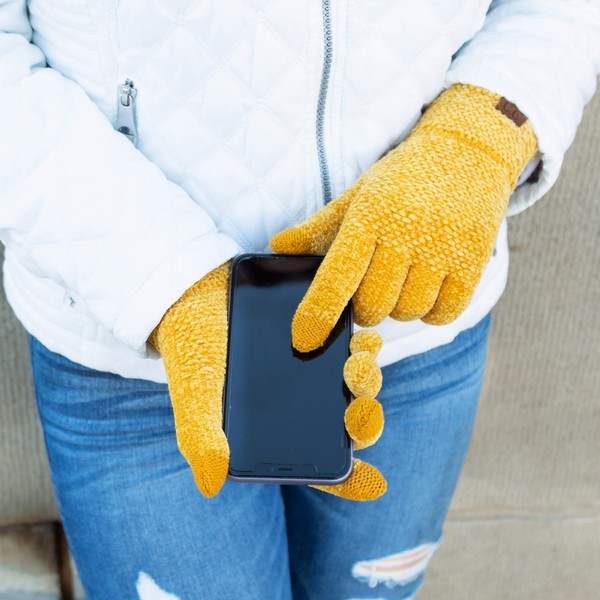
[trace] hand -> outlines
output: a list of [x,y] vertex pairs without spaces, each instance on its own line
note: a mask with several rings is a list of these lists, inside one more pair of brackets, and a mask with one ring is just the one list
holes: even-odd
[[293,346],[299,351],[306,352],[316,349],[324,343],[347,303],[353,298],[355,320],[361,326],[373,326],[389,316],[402,321],[420,319],[431,324],[441,325],[456,319],[468,305],[491,253],[512,191],[522,170],[536,152],[537,142],[530,123],[513,105],[509,105],[514,120],[507,116],[506,101],[482,88],[458,84],[443,93],[431,104],[407,139],[375,164],[346,192],[305,221],[274,236],[270,243],[274,251],[295,254],[327,254],[314,280],[298,308],[292,323]]
[[[218,493],[226,479],[229,465],[229,446],[222,427],[222,399],[226,368],[228,324],[227,314],[228,286],[230,264],[226,263],[209,273],[186,291],[168,311],[150,336],[150,341],[161,353],[166,371],[175,420],[176,433],[179,449],[190,465],[198,488],[204,496],[211,497]],[[359,332],[353,336],[351,343],[352,355],[345,364],[344,377],[349,389],[357,398],[348,407],[345,417],[345,424],[357,450],[370,445],[378,439],[384,426],[381,406],[374,398],[381,386],[381,374],[375,359],[382,341],[375,332]],[[338,486],[323,486],[319,488],[347,498],[364,500],[376,498],[385,492],[386,482],[377,469],[356,459],[352,474],[348,480]]]
[[176,303],[169,309],[150,337],[150,341],[160,352],[164,362],[174,414],[176,432],[179,449],[190,465],[198,488],[207,498],[216,495],[225,481],[229,466],[229,446],[222,427],[222,400],[226,366],[228,321],[227,317],[228,285],[230,264],[226,263],[209,273],[188,289]]

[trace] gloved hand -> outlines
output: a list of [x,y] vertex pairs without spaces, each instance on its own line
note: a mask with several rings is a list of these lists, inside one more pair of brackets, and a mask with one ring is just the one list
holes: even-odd
[[431,324],[445,324],[457,318],[467,306],[491,254],[510,196],[525,165],[536,153],[537,141],[530,123],[515,106],[489,91],[469,85],[457,84],[441,94],[428,108],[406,140],[378,161],[342,195],[299,225],[285,230],[272,238],[271,247],[277,252],[297,254],[327,254],[318,273],[298,308],[291,325],[294,348],[303,352],[314,350],[323,344],[347,303],[353,298],[355,320],[359,325],[373,326],[388,316],[404,321],[419,319]]
[[198,488],[208,498],[218,493],[227,476],[229,463],[229,446],[222,427],[222,399],[226,368],[228,321],[227,315],[229,262],[208,273],[190,288],[169,309],[151,335],[149,340],[161,354],[167,375],[168,384],[174,415],[176,432],[179,449],[190,465]]
[[[190,465],[198,488],[207,498],[216,495],[226,479],[229,462],[229,446],[222,427],[222,398],[225,378],[228,328],[227,307],[230,263],[226,263],[212,271],[188,289],[168,311],[148,339],[161,353],[165,367],[173,409],[179,449]],[[381,340],[375,332],[358,332],[351,340],[351,355],[344,366],[344,378],[350,390],[356,397],[348,407],[345,416],[346,427],[357,449],[372,445],[379,437],[383,427],[383,414],[381,406],[374,398],[381,386],[381,373],[375,358],[381,346]],[[376,468],[355,458],[353,471],[349,479],[337,486],[317,486],[323,490],[349,499],[366,500],[377,498],[386,491],[386,481]]]

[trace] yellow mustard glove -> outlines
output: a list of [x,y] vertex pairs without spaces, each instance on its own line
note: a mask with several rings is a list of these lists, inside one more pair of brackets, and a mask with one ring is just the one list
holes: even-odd
[[376,163],[342,195],[299,225],[285,230],[272,238],[271,247],[278,252],[297,254],[327,254],[318,273],[298,308],[292,323],[292,342],[299,351],[308,352],[322,345],[348,302],[353,299],[355,319],[359,325],[372,326],[389,316],[399,320],[421,319],[430,324],[445,324],[457,318],[467,306],[491,254],[510,196],[524,167],[537,151],[537,141],[530,123],[516,107],[505,99],[484,89],[457,83],[444,92],[430,105],[406,140]]
[[230,264],[226,263],[209,273],[188,289],[168,311],[148,339],[160,352],[164,363],[174,415],[176,433],[179,449],[190,465],[198,488],[208,498],[218,493],[227,476],[229,464],[229,447],[222,426],[222,400],[226,366],[228,323],[227,313],[229,272]]
[[[373,330],[361,330],[352,336],[350,344],[351,355],[346,362],[344,368],[344,380],[355,398],[346,409],[344,421],[347,430],[354,443],[354,449],[359,450],[372,445],[380,438],[384,424],[383,407],[374,397],[380,390],[382,383],[382,373],[376,361],[376,357],[382,345],[381,337]],[[321,490],[345,498],[355,500],[373,500],[384,494],[387,488],[387,481],[375,467],[354,457],[352,475],[341,484],[325,486],[311,486]]]
[[[212,271],[188,289],[168,311],[148,339],[160,352],[165,366],[175,421],[175,427],[179,449],[192,468],[197,487],[207,498],[216,495],[226,479],[229,463],[229,446],[222,427],[222,401],[226,367],[228,325],[227,310],[230,263],[226,263]],[[345,415],[345,425],[358,450],[373,444],[379,437],[383,428],[383,412],[380,404],[374,398],[381,386],[381,372],[376,362],[376,356],[381,346],[381,339],[373,332],[358,332],[351,340],[351,355],[344,367],[344,378],[351,392],[357,397],[349,405]],[[386,491],[386,481],[375,467],[355,459],[352,474],[344,483],[336,486],[318,486],[323,490],[352,500],[370,500],[381,496]]]

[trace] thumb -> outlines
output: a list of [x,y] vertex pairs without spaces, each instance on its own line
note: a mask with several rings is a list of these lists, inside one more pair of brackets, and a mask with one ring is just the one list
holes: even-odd
[[185,292],[182,296],[167,312],[151,338],[161,353],[165,367],[173,409],[179,449],[191,466],[197,486],[205,496],[214,496],[221,488],[227,475],[229,460],[229,448],[222,427],[222,397],[225,375],[227,344],[227,304],[229,264],[225,264],[209,273]]
[[209,418],[216,415],[201,414],[189,409],[195,404],[191,402],[182,402],[172,395],[178,445],[179,449],[191,468],[198,489],[205,497],[213,497],[219,492],[225,481],[229,470],[229,446],[220,422],[220,412],[217,419]]
[[270,243],[272,249],[278,253],[301,254],[325,254],[335,239],[350,204],[357,192],[358,188],[356,184],[335,200],[328,204],[298,225],[289,228],[273,236]]

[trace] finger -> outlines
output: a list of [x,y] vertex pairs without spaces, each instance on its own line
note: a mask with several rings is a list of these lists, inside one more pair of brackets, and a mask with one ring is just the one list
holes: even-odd
[[378,440],[382,433],[384,425],[384,417],[382,405],[376,399],[367,397],[359,397],[351,402],[345,412],[344,420],[347,431],[354,442],[354,449],[359,450],[372,445]]
[[381,349],[384,342],[378,332],[372,329],[363,329],[354,333],[350,341],[350,350],[353,354],[358,352],[365,351],[369,352],[376,356]]
[[384,477],[376,468],[369,464],[361,461],[355,458],[352,473],[348,479],[341,484],[325,486],[315,485],[311,487],[334,495],[340,497],[352,500],[361,501],[373,500],[382,496],[387,491],[387,483]]
[[366,396],[375,397],[380,391],[382,384],[382,373],[380,368],[377,363],[376,357],[373,353],[366,351],[361,351],[353,354],[347,359],[344,365],[344,371],[343,376],[345,382],[353,396],[357,397],[362,396]]
[[434,325],[443,325],[451,322],[457,318],[467,307],[475,291],[477,282],[457,275],[448,275],[444,280],[440,288],[439,294],[435,303],[430,311],[421,318],[426,323]]
[[399,296],[410,265],[410,261],[399,256],[398,251],[380,243],[376,249],[368,269],[353,298],[354,318],[357,324],[364,327],[369,327],[379,323],[392,312]]
[[437,300],[444,277],[444,273],[440,271],[434,271],[430,268],[425,266],[412,264],[401,290],[395,306],[390,316],[395,319],[402,321],[409,321],[419,319],[430,311]]
[[352,199],[356,194],[358,186],[353,186],[343,194],[298,225],[284,230],[271,238],[270,245],[274,252],[294,254],[325,254],[329,249],[339,231],[343,220]]
[[343,310],[355,292],[370,262],[376,242],[373,237],[367,238],[357,226],[346,222],[343,226],[320,266],[312,283],[300,304],[293,318],[292,325],[292,343],[299,352],[309,352],[323,345]]

